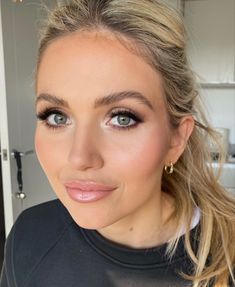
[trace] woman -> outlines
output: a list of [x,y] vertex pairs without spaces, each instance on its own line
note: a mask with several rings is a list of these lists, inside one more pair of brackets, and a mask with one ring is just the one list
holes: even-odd
[[212,170],[208,142],[216,139],[215,133],[206,120],[201,108],[194,78],[186,57],[185,31],[181,18],[175,11],[155,0],[74,0],[52,12],[40,44],[36,77],[36,110],[38,121],[35,138],[35,145],[38,158],[58,199],[26,210],[19,217],[13,227],[6,244],[6,254],[0,287],[31,286],[90,286],[195,286],[234,286],[233,272],[235,261],[235,251],[231,243],[235,235],[235,201],[219,184]]

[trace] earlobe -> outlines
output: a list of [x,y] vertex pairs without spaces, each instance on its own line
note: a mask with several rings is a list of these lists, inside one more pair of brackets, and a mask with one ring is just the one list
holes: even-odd
[[169,162],[173,162],[175,164],[184,151],[187,144],[189,138],[193,131],[195,125],[195,121],[193,117],[192,116],[183,117],[178,127],[175,131],[172,137],[171,143],[171,147],[168,153],[166,164],[168,166]]

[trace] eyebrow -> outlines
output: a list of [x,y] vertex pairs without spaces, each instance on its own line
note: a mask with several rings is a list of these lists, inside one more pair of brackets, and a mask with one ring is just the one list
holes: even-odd
[[44,101],[46,101],[53,104],[60,106],[67,107],[68,109],[69,105],[68,102],[64,100],[53,95],[47,94],[48,93],[43,93],[38,96],[37,97],[35,103],[36,106],[39,102]]
[[[137,91],[133,91],[131,90],[129,91],[115,92],[107,95],[101,98],[97,98],[94,103],[94,108],[97,108],[103,106],[109,105],[120,101],[126,99],[135,99],[137,100],[142,104],[146,105],[148,107],[152,110],[154,110],[154,109],[150,101],[141,93]],[[46,101],[53,104],[64,107],[69,108],[69,105],[67,101],[63,99],[59,98],[54,95],[52,95],[45,93],[43,93],[38,96],[37,96],[35,104],[37,105],[40,101]]]

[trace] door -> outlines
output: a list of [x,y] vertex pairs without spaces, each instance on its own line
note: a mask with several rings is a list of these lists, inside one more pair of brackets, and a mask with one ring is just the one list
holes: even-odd
[[[34,133],[36,121],[34,103],[35,99],[34,84],[34,73],[38,43],[38,31],[39,23],[42,19],[42,15],[40,5],[40,1],[30,0],[23,1],[1,0],[0,3],[0,105],[0,129],[1,151],[2,176],[3,180],[3,193],[6,234],[8,234],[14,221],[22,210],[31,206],[56,198],[37,160],[34,150]],[[11,155],[14,149],[21,153],[23,188],[22,192],[27,196],[22,200],[16,196],[19,191],[17,176],[18,171],[15,158]],[[56,1],[49,0],[43,2],[51,6],[56,5]],[[28,154],[27,151],[33,151]]]

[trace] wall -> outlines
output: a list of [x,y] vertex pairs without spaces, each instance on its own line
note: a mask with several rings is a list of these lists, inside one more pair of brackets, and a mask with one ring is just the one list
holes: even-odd
[[231,82],[235,81],[235,0],[196,0],[198,1],[190,0],[185,1],[185,9],[184,14],[186,23],[186,27],[190,36],[188,40],[188,47],[191,60],[194,68],[200,77],[200,81],[211,82]]
[[[189,35],[188,40],[188,51],[193,69],[197,74],[199,82],[212,83],[216,82],[221,83],[235,82],[235,0],[196,0],[186,0],[184,13],[186,26]],[[227,88],[221,88],[221,85],[216,88],[205,88],[201,91],[203,99],[208,109],[208,115],[213,125],[217,127],[230,128],[230,144],[235,144],[235,84]]]
[[212,124],[216,127],[230,128],[230,144],[235,144],[235,89],[205,89],[203,90],[202,91],[202,98],[207,108],[209,114],[208,115],[210,119]]

